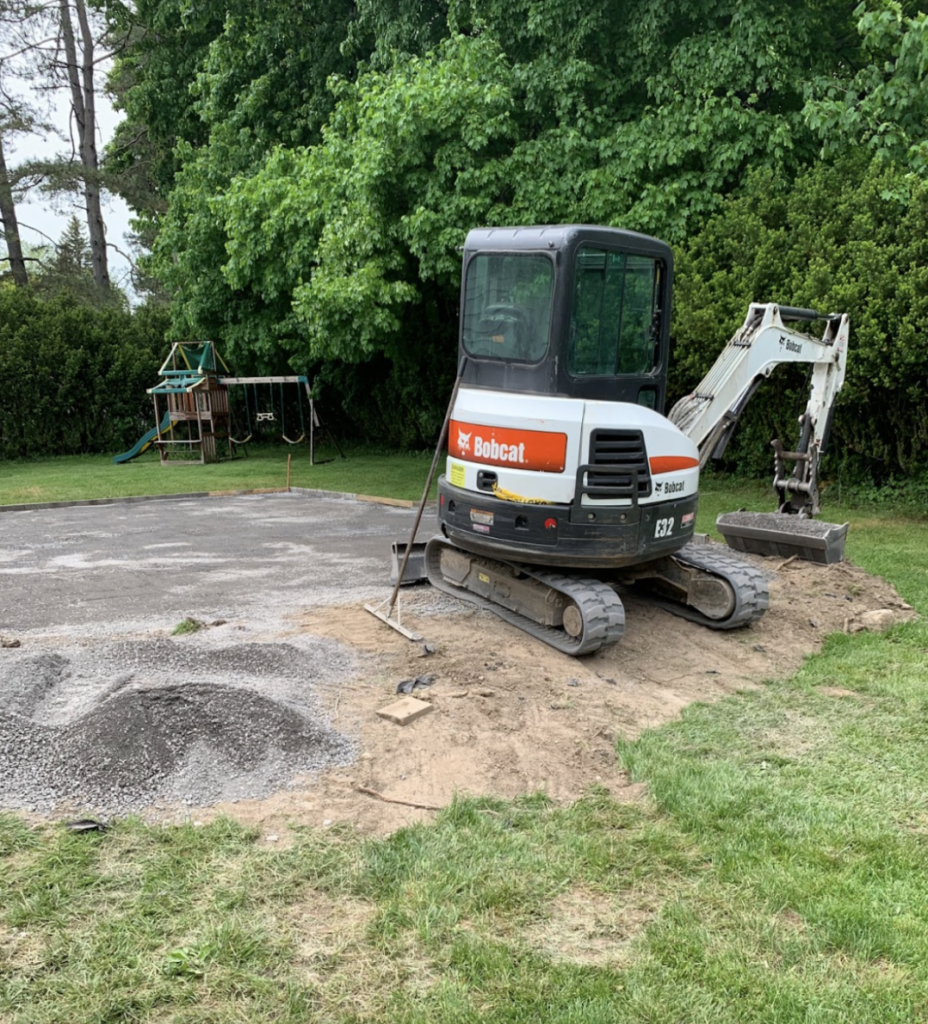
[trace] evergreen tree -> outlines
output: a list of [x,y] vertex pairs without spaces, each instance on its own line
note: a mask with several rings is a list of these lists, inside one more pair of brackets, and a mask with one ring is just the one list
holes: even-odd
[[53,252],[49,246],[41,250],[43,254],[37,270],[32,276],[32,282],[37,292],[44,297],[68,294],[94,306],[113,305],[127,305],[125,298],[115,287],[104,291],[99,288],[94,277],[92,250],[85,231],[78,217],[72,216],[54,247]]

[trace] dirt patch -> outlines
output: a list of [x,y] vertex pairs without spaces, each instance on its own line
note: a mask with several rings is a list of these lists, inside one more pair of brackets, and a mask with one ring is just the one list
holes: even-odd
[[342,894],[336,897],[311,889],[300,899],[273,915],[265,915],[264,922],[270,932],[282,935],[293,946],[293,968],[304,982],[312,986],[320,1006],[320,1020],[342,1016],[347,1005],[360,1018],[390,1017],[391,1000],[398,990],[422,994],[439,980],[434,963],[410,933],[391,937],[389,953],[378,940],[371,941],[368,932],[377,914],[377,907]]
[[786,929],[796,932],[806,932],[806,926],[802,917],[795,911],[787,907],[774,918],[775,922]]
[[607,897],[603,893],[575,890],[562,894],[551,903],[547,917],[535,925],[522,929],[521,937],[528,945],[555,960],[600,966],[621,966],[628,961],[630,944],[635,937],[657,914],[663,903],[663,896],[655,893],[651,898],[644,887],[636,891]]
[[[366,929],[374,917],[375,909],[372,905],[341,895],[337,899],[312,889],[299,901],[289,904],[279,921],[293,936],[296,955],[306,973],[312,977],[334,957],[338,957],[363,946]],[[318,977],[312,979],[318,982]]]
[[[435,815],[410,803],[442,808],[458,794],[512,797],[541,790],[560,803],[575,800],[593,784],[602,784],[619,800],[641,800],[645,794],[617,766],[615,742],[671,720],[693,702],[711,701],[792,674],[831,632],[848,630],[877,609],[899,622],[914,614],[889,585],[848,563],[826,566],[748,556],[771,580],[771,609],[751,628],[715,633],[649,605],[632,592],[625,595],[627,632],[618,647],[579,660],[563,655],[494,617],[426,587],[404,593],[403,618],[430,642],[428,654],[365,612],[360,602],[316,605],[282,620],[280,611],[254,622],[249,612],[217,628],[171,638],[126,624],[122,632],[70,641],[33,637],[21,649],[0,651],[0,714],[5,736],[0,752],[6,806],[61,815],[63,800],[79,812],[142,813],[155,820],[208,819],[221,811],[261,828],[267,842],[287,843],[289,821],[319,827],[343,822],[379,834]],[[376,711],[395,700],[398,683],[423,676],[434,678],[414,695],[433,704],[433,712],[403,727],[381,719]],[[297,608],[320,595],[311,589]]]
[[41,966],[45,945],[40,936],[24,928],[11,928],[0,921],[0,968],[12,971],[26,971]]
[[[433,812],[381,801],[357,791],[360,785],[396,800],[444,807],[457,794],[491,794],[509,798],[539,789],[558,801],[574,801],[594,782],[604,785],[619,799],[641,799],[642,793],[616,765],[615,742],[674,719],[690,703],[717,699],[792,674],[825,639],[868,610],[890,608],[902,622],[914,614],[890,585],[849,563],[825,566],[745,556],[770,576],[771,608],[760,622],[747,629],[715,633],[624,594],[628,624],[624,640],[612,650],[578,660],[556,652],[490,615],[423,588],[407,592],[403,602],[404,619],[427,638],[436,653],[421,658],[422,648],[384,626],[357,606],[316,609],[294,617],[294,633],[327,637],[368,652],[364,673],[352,681],[319,689],[335,727],[359,738],[360,756],[352,767],[327,773],[318,781],[262,801],[245,801],[219,808],[276,833],[289,818],[317,825],[348,821],[365,831],[384,832],[433,816]],[[401,728],[376,717],[376,710],[393,700],[398,682],[425,673],[436,676],[431,686],[415,696],[433,702],[435,712]]]

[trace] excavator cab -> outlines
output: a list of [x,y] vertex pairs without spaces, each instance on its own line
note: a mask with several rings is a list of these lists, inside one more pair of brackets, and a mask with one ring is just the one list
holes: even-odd
[[632,402],[662,413],[665,399],[673,261],[669,245],[630,231],[588,226],[546,227],[474,230],[469,233],[464,249],[461,312],[461,355],[468,357],[462,384],[508,392],[545,394],[602,401]]
[[449,460],[439,484],[441,532],[462,548],[547,566],[598,568],[626,566],[678,550],[692,537],[697,499],[698,455],[694,445],[664,418],[673,262],[670,246],[653,238],[614,228],[574,226],[471,230],[464,246],[460,319],[460,349],[464,367],[449,426]]
[[[473,230],[464,245],[460,325],[461,372],[449,411],[446,468],[438,483],[438,530],[421,553],[425,574],[434,587],[488,610],[565,653],[577,656],[606,648],[620,640],[626,619],[620,593],[632,588],[653,603],[709,628],[726,630],[757,622],[770,603],[765,573],[721,545],[693,544],[701,457],[724,444],[749,398],[774,367],[788,361],[812,364],[811,391],[798,452],[777,451],[779,460],[798,459],[808,470],[781,486],[816,509],[815,473],[834,399],[844,379],[848,317],[829,314],[821,339],[793,330],[793,320],[823,320],[818,312],[774,305],[752,305],[745,323],[695,390],[665,415],[673,262],[670,247],[655,238],[611,228],[576,225]],[[765,553],[822,541],[824,562],[839,557],[838,544],[816,536],[817,523],[780,513],[761,539]],[[753,522],[741,529],[746,550],[758,528]],[[393,593],[405,579],[409,545]]]

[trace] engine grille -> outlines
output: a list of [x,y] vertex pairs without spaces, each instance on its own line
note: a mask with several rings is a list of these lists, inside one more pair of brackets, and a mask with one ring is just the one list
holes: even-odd
[[602,500],[611,497],[629,497],[637,471],[637,495],[639,499],[651,494],[651,481],[647,454],[642,432],[638,430],[614,430],[596,429],[591,433],[587,478],[587,486],[595,489],[595,497]]

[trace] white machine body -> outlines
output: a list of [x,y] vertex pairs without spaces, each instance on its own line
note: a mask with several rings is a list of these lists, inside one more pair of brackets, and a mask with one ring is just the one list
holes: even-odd
[[[491,469],[496,475],[496,488],[517,500],[570,505],[577,490],[577,469],[585,463],[593,430],[641,430],[653,483],[650,496],[640,498],[638,504],[657,503],[671,496],[690,496],[698,493],[699,457],[697,446],[666,418],[645,407],[627,403],[591,401],[533,394],[500,394],[491,390],[460,388],[449,427],[446,479],[454,486],[477,492],[486,488],[479,487],[478,474]],[[582,504],[598,505],[604,501],[584,494]],[[631,499],[607,499],[610,505],[631,505]]]

